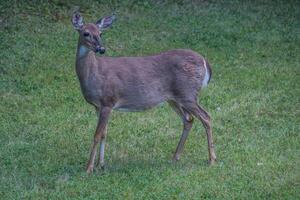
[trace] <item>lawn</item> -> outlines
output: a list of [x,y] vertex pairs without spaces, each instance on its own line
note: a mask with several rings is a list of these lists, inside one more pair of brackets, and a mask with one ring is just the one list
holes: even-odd
[[[207,0],[148,1],[122,0],[108,1],[54,1],[1,1],[0,6],[0,199],[297,199],[300,195],[300,26],[300,1],[275,1],[267,0],[245,1],[232,0],[224,1]],[[188,48],[197,51],[208,59],[213,69],[212,79],[208,87],[199,93],[199,103],[210,112],[213,122],[213,133],[218,161],[214,167],[207,164],[208,157],[205,131],[200,122],[196,121],[187,141],[181,160],[175,164],[170,162],[181,134],[182,122],[167,104],[145,112],[131,113],[113,112],[109,125],[106,152],[106,171],[96,170],[91,176],[84,173],[97,120],[94,108],[84,101],[74,67],[78,35],[71,25],[70,18],[73,7],[78,5],[86,22],[94,22],[103,16],[116,12],[117,19],[112,28],[103,33],[106,49],[106,56],[131,56],[148,55],[176,48]]]

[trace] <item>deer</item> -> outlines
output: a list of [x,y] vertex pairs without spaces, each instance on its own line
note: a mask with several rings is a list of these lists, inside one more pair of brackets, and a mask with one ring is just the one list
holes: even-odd
[[97,165],[104,169],[105,164],[104,159],[105,143],[107,135],[107,128],[110,115],[114,111],[127,111],[129,112],[142,111],[152,108],[164,102],[168,103],[181,119],[183,123],[183,130],[175,152],[172,159],[175,162],[179,160],[186,140],[192,127],[194,117],[201,121],[205,129],[207,138],[208,148],[209,165],[214,164],[217,160],[214,148],[212,133],[212,124],[210,115],[198,103],[198,92],[209,83],[212,75],[211,67],[206,59],[196,52],[188,49],[176,49],[167,51],[154,55],[134,57],[120,57],[96,56],[97,53],[104,54],[106,49],[103,44],[102,37],[102,32],[111,27],[116,18],[115,15],[103,17],[95,23],[84,23],[83,18],[80,13],[77,11],[73,13],[71,21],[74,28],[79,34],[76,58],[76,72],[79,80],[82,93],[86,101],[95,107],[98,114],[98,121],[92,144],[90,155],[87,165],[86,170],[88,174],[93,172],[98,145],[99,145],[99,157]]

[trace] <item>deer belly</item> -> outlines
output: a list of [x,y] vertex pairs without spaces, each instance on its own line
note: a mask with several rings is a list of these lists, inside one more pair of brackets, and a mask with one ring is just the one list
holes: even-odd
[[120,99],[119,100],[115,105],[114,108],[114,110],[131,112],[142,111],[152,108],[158,105],[163,103],[166,99],[164,96],[160,95],[155,95],[153,96],[149,94],[139,95],[141,94],[135,94],[130,96],[128,95]]
[[148,105],[134,105],[130,104],[118,105],[114,106],[113,109],[118,111],[129,112],[138,112],[147,110],[152,108],[158,105],[160,105],[164,102],[163,101],[156,104]]

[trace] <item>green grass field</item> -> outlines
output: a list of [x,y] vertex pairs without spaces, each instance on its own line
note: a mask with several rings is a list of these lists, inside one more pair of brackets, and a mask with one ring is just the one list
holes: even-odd
[[[300,1],[273,1],[269,0],[245,1],[216,1],[212,0],[190,1],[186,0],[168,1],[107,1],[66,1],[54,0],[26,3],[19,1],[0,1],[0,8],[0,193],[1,199],[296,199],[300,197],[300,61]],[[200,122],[196,121],[187,141],[181,160],[174,165],[170,161],[181,134],[182,122],[167,104],[145,112],[137,113],[114,112],[109,123],[106,151],[106,171],[96,170],[92,176],[84,173],[97,120],[94,108],[84,101],[75,72],[75,57],[78,35],[70,23],[71,11],[75,5],[79,6],[86,22],[94,22],[103,16],[115,12],[118,18],[112,28],[103,34],[108,56],[135,56],[152,54],[175,48],[190,48],[205,56],[213,67],[213,77],[208,87],[199,94],[199,103],[212,115],[214,136],[218,163],[212,167],[208,166],[206,135]]]

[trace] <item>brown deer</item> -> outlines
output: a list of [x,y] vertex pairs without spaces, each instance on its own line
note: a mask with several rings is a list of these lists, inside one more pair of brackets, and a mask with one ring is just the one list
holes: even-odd
[[87,166],[87,172],[90,173],[93,171],[97,148],[100,142],[100,148],[99,163],[102,169],[104,166],[104,154],[107,125],[112,110],[129,111],[142,111],[153,107],[163,102],[167,101],[181,118],[183,122],[183,132],[173,157],[174,162],[179,160],[185,142],[193,123],[193,117],[197,118],[201,121],[205,128],[207,137],[209,158],[209,164],[213,164],[216,160],[216,156],[213,143],[211,121],[210,115],[197,103],[197,95],[201,88],[207,85],[210,80],[212,72],[209,63],[199,54],[191,50],[179,49],[167,51],[156,55],[140,57],[97,57],[96,53],[104,54],[105,50],[102,41],[101,32],[111,26],[115,18],[114,16],[104,17],[95,23],[84,24],[82,16],[78,12],[74,12],[72,19],[72,23],[74,27],[78,32],[79,36],[76,59],[76,72],[78,76],[83,95],[87,102],[94,105],[99,114],[99,118],[89,159]]

